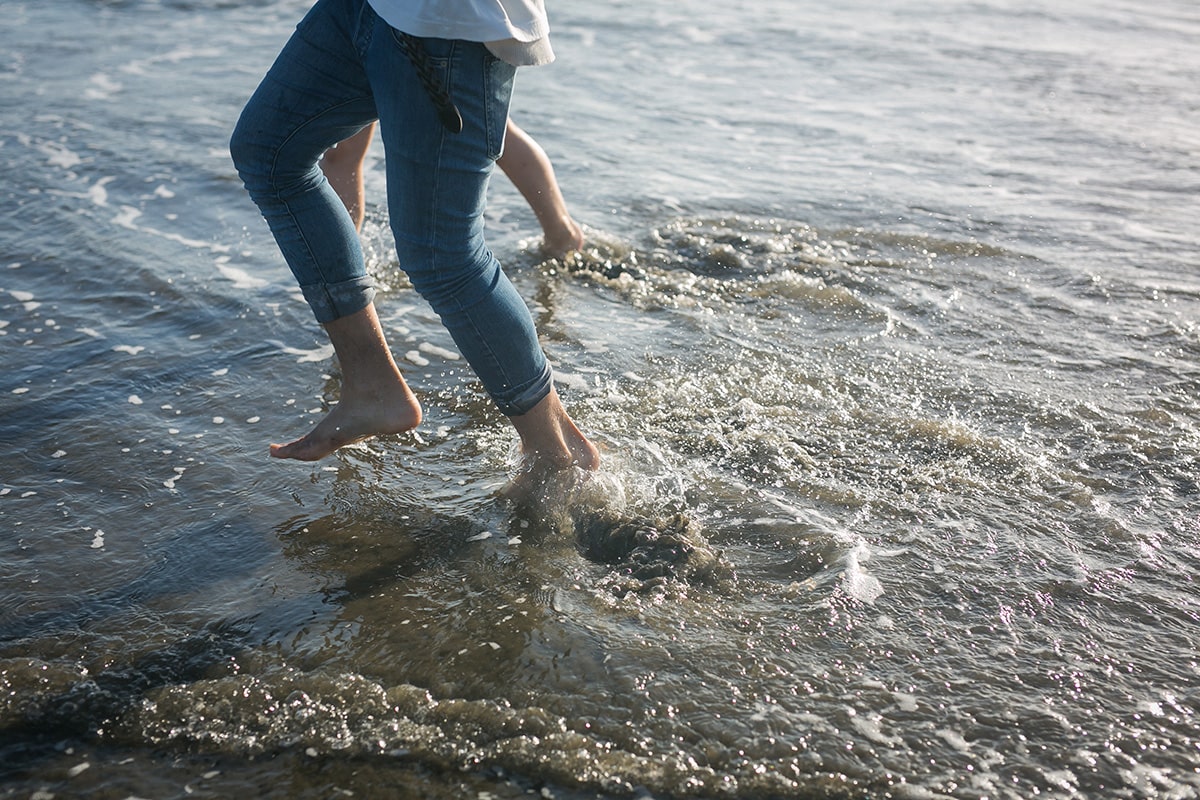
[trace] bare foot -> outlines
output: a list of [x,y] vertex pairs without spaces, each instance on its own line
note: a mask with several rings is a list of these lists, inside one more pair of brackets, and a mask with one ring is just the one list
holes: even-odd
[[556,391],[552,388],[550,394],[528,413],[510,418],[521,439],[521,450],[524,461],[522,472],[524,480],[518,479],[518,483],[539,481],[546,475],[574,467],[587,471],[597,470],[600,463],[600,452],[582,433],[563,407]]
[[421,421],[422,413],[419,403],[407,386],[403,385],[397,392],[396,396],[355,398],[344,392],[341,401],[307,435],[288,444],[271,444],[270,455],[276,458],[316,461],[349,444],[379,435],[401,433],[415,428]]
[[548,258],[563,259],[567,254],[583,249],[585,238],[581,227],[569,216],[565,216],[557,226],[545,226],[543,241],[540,248],[542,255]]
[[399,433],[415,428],[423,418],[421,408],[396,365],[388,347],[373,304],[369,304],[363,310],[324,325],[336,352],[342,369],[343,381],[340,402],[309,434],[288,444],[270,446],[272,457],[314,461],[323,458],[341,447],[376,435]]

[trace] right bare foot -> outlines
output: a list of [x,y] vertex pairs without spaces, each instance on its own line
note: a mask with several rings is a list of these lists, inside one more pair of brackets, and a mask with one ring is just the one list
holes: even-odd
[[276,458],[316,461],[347,445],[379,435],[400,433],[413,429],[421,422],[422,412],[419,403],[407,386],[402,384],[394,393],[384,396],[379,395],[358,397],[344,391],[341,401],[307,435],[287,444],[271,444],[270,455]]
[[550,394],[526,414],[509,418],[521,438],[521,449],[529,473],[542,474],[577,467],[589,471],[597,469],[600,463],[599,450],[587,439],[567,413],[553,387]]

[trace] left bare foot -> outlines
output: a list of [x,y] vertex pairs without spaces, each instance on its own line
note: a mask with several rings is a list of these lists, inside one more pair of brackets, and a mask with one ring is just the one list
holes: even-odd
[[344,394],[342,399],[316,427],[306,435],[288,444],[271,444],[270,451],[271,457],[306,461],[316,461],[349,444],[379,435],[401,433],[415,428],[421,421],[422,413],[419,403],[407,386],[402,384],[393,395],[382,397],[355,398]]
[[415,428],[422,420],[422,410],[399,370],[389,350],[373,304],[368,304],[363,310],[324,325],[338,356],[343,375],[341,400],[308,435],[287,444],[270,446],[272,457],[307,461],[318,460],[347,445],[376,435],[399,433]]

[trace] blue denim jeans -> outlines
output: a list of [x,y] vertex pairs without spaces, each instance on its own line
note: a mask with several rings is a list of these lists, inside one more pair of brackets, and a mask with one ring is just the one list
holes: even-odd
[[515,68],[496,58],[481,43],[421,38],[434,76],[446,87],[463,118],[463,130],[456,134],[444,128],[394,29],[376,15],[366,0],[318,0],[301,23],[244,109],[232,137],[231,150],[238,172],[266,220],[316,319],[323,324],[363,310],[375,294],[352,220],[317,164],[325,150],[377,119],[385,155],[389,214],[400,263],[415,289],[429,302],[501,411],[510,416],[526,413],[550,392],[551,374],[528,308],[483,240],[483,217],[488,180],[502,147]]

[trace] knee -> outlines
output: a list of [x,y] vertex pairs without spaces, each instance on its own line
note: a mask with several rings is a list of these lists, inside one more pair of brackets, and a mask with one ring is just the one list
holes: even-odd
[[407,246],[398,243],[397,247],[401,265],[415,289],[439,313],[454,309],[469,307],[483,300],[494,291],[500,271],[500,264],[486,248],[475,248],[469,251],[447,250],[443,248],[413,246],[410,242]]
[[314,188],[322,180],[316,157],[311,158],[282,142],[274,132],[257,125],[244,114],[232,133],[229,145],[230,154],[236,170],[247,190],[256,197],[260,194],[282,197],[296,196]]
[[229,144],[229,152],[236,170],[246,186],[250,189],[255,183],[269,181],[270,170],[264,159],[260,137],[254,135],[244,112],[232,133]]

